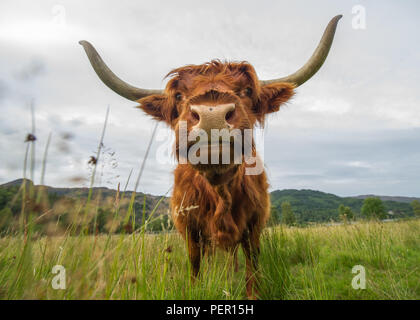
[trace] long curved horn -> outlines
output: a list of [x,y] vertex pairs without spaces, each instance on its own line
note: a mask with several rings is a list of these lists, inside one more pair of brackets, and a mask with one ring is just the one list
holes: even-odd
[[294,73],[285,77],[276,79],[268,80],[261,80],[260,83],[262,85],[283,82],[293,83],[297,87],[301,85],[311,78],[321,67],[326,59],[332,44],[334,37],[337,25],[339,21],[342,17],[342,15],[337,15],[331,20],[327,26],[321,39],[316,49],[311,57],[306,63],[306,64]]
[[133,86],[125,82],[115,75],[108,67],[104,62],[94,47],[87,41],[83,40],[78,43],[82,45],[89,59],[92,66],[96,73],[103,82],[106,85],[112,90],[118,94],[130,100],[135,101],[139,99],[150,95],[157,94],[162,94],[164,90],[151,90],[139,88]]

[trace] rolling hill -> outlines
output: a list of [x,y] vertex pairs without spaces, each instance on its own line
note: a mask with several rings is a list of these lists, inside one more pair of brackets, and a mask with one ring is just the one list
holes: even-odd
[[[276,190],[271,193],[271,198],[272,206],[278,215],[281,210],[281,203],[285,201],[290,202],[299,222],[323,222],[333,220],[338,220],[338,208],[340,204],[350,207],[357,217],[360,216],[360,212],[362,207],[365,196],[363,198],[355,197],[340,197],[333,194],[310,190],[301,190],[288,189],[284,190]],[[392,212],[391,217],[401,217],[412,216],[413,212],[410,204],[406,201],[396,201],[388,200],[387,197],[382,197],[385,208],[387,212]],[[389,197],[394,199],[398,199],[402,197]],[[372,195],[368,197],[381,197]]]
[[[371,195],[351,197],[340,197],[336,195],[319,191],[309,190],[284,189],[271,192],[272,215],[278,222],[281,218],[281,203],[289,200],[299,223],[339,221],[338,208],[340,204],[350,207],[358,218],[360,213],[365,197],[380,197],[383,201],[387,212],[391,212],[389,218],[395,218],[412,216],[413,212],[409,202],[417,198],[377,196]],[[89,193],[89,188],[58,188],[45,186],[51,202],[55,202],[63,198],[74,199],[86,199]],[[7,205],[22,183],[22,179],[18,179],[7,183],[0,186],[0,210]],[[136,195],[136,206],[141,211],[145,197],[146,203],[145,207],[147,212],[151,212],[161,198],[162,197],[138,192]],[[101,194],[101,199],[111,198],[115,198],[117,191],[104,187],[93,188],[93,195]],[[156,212],[159,215],[167,215],[169,211],[169,198],[165,197],[159,206]]]

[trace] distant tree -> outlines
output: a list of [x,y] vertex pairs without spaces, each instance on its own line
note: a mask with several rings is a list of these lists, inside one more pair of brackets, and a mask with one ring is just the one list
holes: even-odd
[[270,226],[274,226],[277,225],[281,222],[280,213],[276,206],[271,206],[270,218],[268,222],[269,227]]
[[293,212],[290,202],[286,201],[284,203],[283,201],[281,205],[282,217],[282,223],[286,224],[287,225],[292,225],[296,222],[296,218]]
[[369,219],[382,219],[386,217],[386,213],[385,208],[381,199],[377,198],[366,198],[363,203],[363,205],[361,211],[362,215]]
[[346,206],[345,206],[342,204],[341,203],[338,209],[339,213],[339,215],[340,219],[344,222],[346,222],[354,219],[354,214],[350,207]]
[[416,200],[413,200],[411,203],[412,208],[415,216],[418,217],[420,217],[420,201]]

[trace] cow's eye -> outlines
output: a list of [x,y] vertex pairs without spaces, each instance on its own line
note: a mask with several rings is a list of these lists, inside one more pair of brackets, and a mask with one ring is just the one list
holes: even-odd
[[181,93],[177,93],[175,94],[175,98],[177,101],[181,101],[182,99],[182,94]]
[[251,96],[252,96],[253,91],[251,87],[250,89],[249,87],[245,89],[245,94],[250,97]]
[[252,97],[253,92],[252,88],[248,87],[244,89],[240,89],[237,93],[241,98],[246,97]]

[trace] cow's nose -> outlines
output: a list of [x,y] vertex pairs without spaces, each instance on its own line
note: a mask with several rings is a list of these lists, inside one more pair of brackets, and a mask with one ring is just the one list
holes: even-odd
[[228,123],[227,119],[231,117],[235,109],[235,103],[225,104],[212,106],[202,105],[191,105],[191,112],[195,114],[199,121],[193,128],[199,128],[205,130],[209,134],[211,133],[211,129],[228,129],[232,127],[232,125]]

